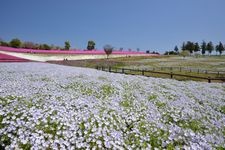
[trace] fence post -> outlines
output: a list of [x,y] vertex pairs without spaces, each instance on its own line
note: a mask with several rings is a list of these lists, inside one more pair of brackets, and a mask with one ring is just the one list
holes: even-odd
[[170,74],[171,80],[173,77],[173,72],[171,72]]
[[111,72],[111,67],[109,67],[109,72]]
[[182,69],[180,66],[180,73]]
[[207,70],[205,70],[205,74],[207,74]]
[[142,70],[142,74],[144,77],[144,70]]
[[190,70],[190,74],[192,72],[191,68]]
[[219,72],[218,70],[218,74],[219,76]]
[[122,68],[122,72],[124,75],[124,68]]
[[98,66],[96,66],[97,71],[98,70]]
[[104,67],[102,65],[102,71],[104,71]]
[[212,78],[208,77],[208,83],[211,83],[211,79]]
[[199,74],[199,68],[197,73]]

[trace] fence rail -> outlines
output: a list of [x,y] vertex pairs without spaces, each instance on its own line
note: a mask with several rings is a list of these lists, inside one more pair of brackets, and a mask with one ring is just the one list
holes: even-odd
[[155,71],[155,69],[153,70],[144,70],[124,68],[108,67],[100,66],[96,66],[96,69],[99,70],[110,72],[123,74],[136,75],[141,75],[149,77],[154,75],[152,74],[157,74],[169,76],[169,78],[173,79],[174,78],[175,80],[175,77],[183,77],[191,79],[198,79],[208,81],[208,83],[211,83],[213,81],[225,82],[225,78],[221,77],[223,78],[219,78],[203,77],[191,75],[187,75],[175,73],[174,74],[171,69],[171,72],[165,72]]
[[184,71],[189,72],[194,72],[200,74],[198,73],[211,74],[216,74],[220,75],[221,74],[225,74],[225,71],[217,71],[213,70],[199,69],[195,68],[181,67],[160,67],[158,68],[153,68],[150,70],[162,70],[160,71],[167,70],[176,71],[176,70],[180,72]]

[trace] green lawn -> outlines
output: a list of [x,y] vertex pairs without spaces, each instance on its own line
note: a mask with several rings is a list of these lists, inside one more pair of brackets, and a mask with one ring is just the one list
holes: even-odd
[[[193,76],[217,78],[224,78],[225,76],[225,56],[200,56],[198,57],[192,56],[184,58],[179,56],[159,56],[157,57],[135,57],[119,58],[109,59],[87,60],[66,61],[62,62],[50,62],[53,63],[61,64],[65,65],[81,67],[95,68],[97,66],[111,67],[118,68],[125,68],[145,70],[152,70],[160,72],[164,72],[168,73],[172,72],[178,74],[189,75]],[[148,76],[167,78],[171,77],[167,75],[166,75],[147,73]],[[176,79],[181,80],[190,80],[190,78],[182,77],[177,77],[175,76]],[[134,72],[129,72],[132,74],[137,74]],[[197,80],[192,78],[191,80]]]

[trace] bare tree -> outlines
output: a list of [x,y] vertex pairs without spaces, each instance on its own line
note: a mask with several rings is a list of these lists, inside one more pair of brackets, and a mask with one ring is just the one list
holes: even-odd
[[113,50],[113,47],[110,45],[108,44],[103,47],[105,52],[107,56],[107,60],[109,56],[112,52]]

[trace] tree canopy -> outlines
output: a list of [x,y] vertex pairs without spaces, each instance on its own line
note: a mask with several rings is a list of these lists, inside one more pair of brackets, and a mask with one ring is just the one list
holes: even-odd
[[202,55],[204,55],[207,48],[206,49],[207,46],[205,41],[203,41],[201,45],[202,53]]
[[206,49],[210,55],[214,49],[213,43],[211,41],[209,42],[208,42],[206,46]]
[[21,42],[18,38],[14,38],[16,39],[12,39],[10,42],[10,46],[16,48],[20,48],[22,43]]
[[69,41],[65,41],[65,45],[64,49],[67,50],[71,49],[70,48],[70,42]]
[[90,50],[96,49],[95,48],[95,42],[90,40],[91,41],[88,41],[87,49]]
[[179,50],[177,46],[175,46],[174,50],[177,54]]
[[216,45],[216,51],[220,53],[221,56],[222,53],[225,49],[222,43],[220,41],[218,45]]

